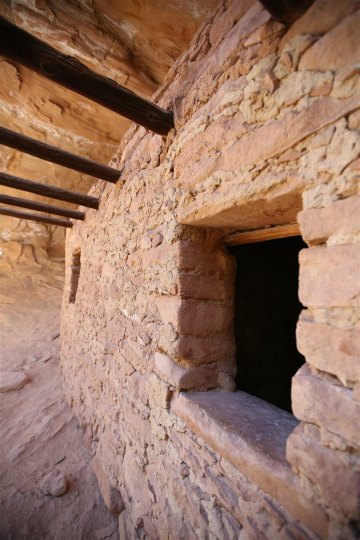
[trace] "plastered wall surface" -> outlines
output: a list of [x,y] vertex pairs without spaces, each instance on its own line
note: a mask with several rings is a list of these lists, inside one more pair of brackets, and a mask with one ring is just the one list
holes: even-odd
[[[76,224],[66,237],[67,260],[62,316],[61,362],[67,396],[81,423],[105,501],[118,514],[121,538],[281,538],[356,538],[359,533],[360,438],[359,301],[360,294],[359,203],[360,96],[359,57],[360,2],[317,0],[305,15],[288,28],[272,19],[257,1],[222,1],[169,73],[155,98],[161,106],[175,109],[175,129],[165,139],[134,126],[130,128],[111,164],[121,170],[121,179],[115,187],[100,181],[91,191],[102,198],[99,211],[87,210],[84,224]],[[297,329],[297,345],[307,361],[292,380],[293,416],[234,390],[234,362],[233,304],[235,265],[222,240],[229,232],[294,222],[298,221],[308,248],[300,252],[299,298],[304,307]],[[69,303],[73,254],[81,249],[81,265],[75,302]]]

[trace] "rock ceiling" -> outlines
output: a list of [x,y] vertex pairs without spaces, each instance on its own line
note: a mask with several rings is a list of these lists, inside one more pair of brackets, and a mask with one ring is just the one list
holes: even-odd
[[[189,42],[197,28],[216,6],[218,0],[83,0],[0,0],[0,14],[62,52],[75,57],[92,69],[112,79],[143,96],[150,97],[162,81],[168,69]],[[111,158],[130,122],[114,113],[37,75],[21,66],[0,57],[0,125],[72,152],[105,163]],[[39,253],[62,257],[64,232],[51,226],[0,216],[0,241],[2,265],[12,263],[21,257],[24,246],[31,246],[35,260]],[[91,177],[46,162],[0,145],[0,171],[79,192],[86,192],[94,181]],[[67,204],[0,186],[0,193],[66,206]]]

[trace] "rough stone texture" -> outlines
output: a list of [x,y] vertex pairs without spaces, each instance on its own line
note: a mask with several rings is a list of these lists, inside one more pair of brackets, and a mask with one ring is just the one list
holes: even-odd
[[329,243],[337,243],[341,238],[341,243],[350,243],[357,239],[360,232],[360,196],[356,195],[345,199],[334,202],[332,205],[324,208],[304,210],[298,214],[298,220],[300,224],[302,236],[310,246],[318,244]]
[[300,254],[300,278],[299,297],[301,302],[305,305],[316,308],[323,307],[343,307],[347,306],[360,307],[360,281],[355,277],[360,275],[360,243],[348,244],[325,247],[315,247],[311,250],[305,249]]
[[[85,224],[76,224],[67,237],[66,270],[62,320],[62,371],[73,408],[86,427],[89,447],[99,460],[109,482],[120,491],[125,507],[119,518],[120,536],[134,538],[179,538],[349,538],[356,529],[357,492],[355,488],[359,459],[359,378],[352,341],[358,329],[359,269],[359,237],[352,225],[352,202],[358,193],[358,163],[360,147],[357,116],[360,105],[357,71],[352,48],[345,74],[334,62],[324,69],[314,53],[311,69],[298,69],[304,55],[329,35],[345,36],[341,28],[346,17],[354,17],[359,4],[317,0],[311,10],[324,10],[328,15],[309,22],[308,13],[289,30],[273,20],[257,1],[223,1],[170,71],[155,98],[161,106],[174,108],[176,129],[163,139],[133,125],[125,136],[113,162],[122,175],[116,187],[99,182],[90,192],[102,197],[99,211],[87,210]],[[325,232],[309,225],[308,239],[322,245],[303,250],[300,257],[300,298],[308,312],[299,324],[299,342],[309,361],[293,379],[293,409],[307,435],[312,426],[318,436],[289,439],[288,456],[295,472],[291,472],[285,456],[286,439],[295,425],[294,419],[273,407],[258,408],[250,395],[229,393],[234,381],[233,299],[235,266],[221,239],[232,231],[295,222],[300,210],[304,219],[326,209]],[[81,247],[81,264],[76,301],[69,304],[72,256]],[[333,466],[338,482],[336,493],[350,492],[349,501],[334,501],[331,495],[332,484],[323,475]],[[181,389],[211,391],[200,394],[179,393]],[[358,49],[359,36],[354,31],[351,38]],[[343,216],[329,225],[332,213]],[[328,339],[319,338],[324,328]]]
[[93,466],[94,470],[99,486],[100,491],[106,505],[111,513],[120,514],[124,508],[124,504],[120,494],[110,483],[104,471],[99,459],[96,455],[93,460]]
[[297,326],[297,342],[299,351],[305,356],[310,364],[319,370],[330,373],[338,377],[345,386],[353,384],[354,381],[360,380],[360,329],[355,329],[337,328],[332,325],[315,322],[308,311],[304,311]]
[[166,355],[156,352],[154,356],[154,370],[165,382],[178,389],[193,389],[217,387],[218,385],[218,370],[216,364],[209,364],[202,366],[192,368],[188,368],[181,366]]
[[360,447],[360,434],[357,421],[360,413],[360,403],[352,398],[352,390],[344,387],[335,380],[329,380],[319,374],[313,374],[307,365],[304,365],[298,372],[294,379],[292,390],[292,398],[293,410],[296,417],[302,420],[318,426],[323,426],[329,431],[342,437],[355,447]]
[[242,392],[224,394],[219,401],[217,393],[198,393],[182,394],[171,403],[173,409],[187,424],[191,429],[239,470],[288,509],[293,516],[309,527],[320,536],[325,536],[327,531],[327,522],[324,512],[318,507],[301,496],[297,480],[291,473],[284,460],[285,441],[296,425],[295,419],[289,414],[255,397],[250,396]]
[[287,458],[294,468],[303,474],[313,482],[321,490],[321,497],[325,499],[329,507],[332,507],[341,513],[354,519],[360,518],[360,470],[355,470],[346,459],[342,459],[342,456],[321,444],[317,436],[317,432],[313,430],[312,436],[308,433],[304,433],[304,426],[299,426],[289,437],[287,441]]
[[55,497],[59,497],[63,495],[67,492],[68,487],[66,478],[61,471],[56,470],[49,473],[44,479],[41,486],[42,491],[46,495],[50,495]]
[[[104,0],[87,1],[45,0],[39,3],[15,0],[0,0],[0,14],[65,54],[75,57],[89,67],[148,99],[162,81],[170,66],[187,45],[198,27],[216,6],[217,0],[168,2],[142,0],[135,3],[130,0],[115,3]],[[130,122],[126,119],[94,103],[43,78],[23,67],[0,57],[0,119],[1,125],[39,140],[104,163],[110,160]],[[35,263],[40,261],[39,247],[43,248],[43,258],[64,258],[64,229],[0,216],[0,245],[8,262],[11,263],[11,242],[17,243],[21,253],[26,245],[32,246]],[[92,177],[64,168],[2,146],[0,150],[1,171],[79,192],[86,192],[95,181]],[[54,204],[54,200],[2,187],[1,193]],[[57,204],[67,207],[73,206],[61,201]]]
[[357,63],[358,59],[358,47],[357,30],[360,24],[360,13],[357,11],[342,21],[333,29],[320,39],[305,52],[300,61],[299,66],[299,70],[311,70],[315,69],[323,71],[336,70],[343,67],[347,64],[353,65]]

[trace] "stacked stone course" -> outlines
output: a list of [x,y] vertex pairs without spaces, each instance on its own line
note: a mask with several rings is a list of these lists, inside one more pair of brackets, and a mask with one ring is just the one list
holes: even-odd
[[[87,210],[85,222],[74,226],[67,236],[67,264],[62,319],[62,368],[68,397],[84,429],[86,443],[94,458],[104,495],[118,511],[121,538],[300,538],[356,538],[360,528],[360,445],[359,430],[360,398],[359,340],[360,256],[359,152],[360,148],[359,1],[316,0],[307,13],[290,27],[275,22],[257,1],[224,0],[171,70],[155,98],[161,106],[175,109],[176,129],[165,139],[134,126],[127,133],[112,163],[121,173],[121,181],[115,186],[99,182],[91,192],[102,198],[99,211]],[[287,223],[298,221],[302,235],[309,247],[300,253],[299,298],[305,307],[297,328],[297,345],[307,361],[293,379],[292,401],[295,418],[259,401],[234,392],[235,354],[233,311],[235,265],[222,240],[229,232]],[[75,304],[69,304],[72,256],[81,247],[81,267]]]

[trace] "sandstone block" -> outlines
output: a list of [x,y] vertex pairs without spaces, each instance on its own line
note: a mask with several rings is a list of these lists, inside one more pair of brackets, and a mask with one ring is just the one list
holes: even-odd
[[179,243],[179,270],[184,271],[192,271],[198,275],[202,274],[215,276],[219,279],[232,279],[235,272],[235,261],[234,257],[230,255],[223,250],[218,248],[218,246],[197,244],[193,242],[183,241]]
[[166,245],[167,244],[162,244],[147,250],[141,250],[135,251],[128,256],[127,263],[129,268],[145,270],[151,267],[160,265],[164,265],[170,260],[178,260],[179,248],[178,244]]
[[170,358],[164,354],[157,352],[154,357],[154,370],[162,379],[176,388],[181,389],[201,389],[217,387],[217,383],[218,371],[215,364],[209,364],[201,366],[187,368],[179,365]]
[[203,276],[200,277],[197,275],[185,273],[180,273],[178,280],[178,294],[182,297],[192,298],[195,299],[229,301],[233,295],[233,284],[230,280],[226,281],[220,280],[217,276],[213,277]]
[[126,382],[126,386],[128,394],[131,395],[131,398],[134,403],[141,401],[146,404],[148,399],[147,390],[147,382],[144,375],[139,372],[135,372],[130,376],[129,376]]
[[[285,180],[285,176],[266,172],[258,174],[257,181],[243,184],[243,175],[239,172],[235,173],[236,182],[232,185],[224,184],[224,191],[218,199],[213,199],[207,195],[197,200],[192,204],[180,207],[179,213],[185,223],[195,223],[200,226],[209,227],[247,229],[252,228],[263,228],[269,225],[286,224],[296,220],[296,216],[302,207],[301,193],[305,185],[304,179],[292,176]],[[268,186],[266,194],[260,195],[264,185]]]
[[131,363],[127,361],[125,357],[118,351],[113,355],[106,356],[106,362],[108,369],[109,367],[111,377],[116,381],[122,381],[132,374],[136,370]]
[[304,312],[297,326],[297,343],[299,351],[304,355],[309,363],[318,369],[322,371],[328,372],[338,377],[345,385],[347,381],[355,382],[360,380],[360,331],[334,327],[324,324],[315,322],[307,318],[306,312]]
[[155,299],[155,303],[160,313],[161,319],[164,324],[171,323],[178,333],[188,334],[198,336],[206,336],[209,334],[220,332],[229,328],[232,324],[233,312],[233,306],[232,302],[226,303],[220,303],[201,301],[195,301],[173,297],[163,296]]
[[344,66],[344,64],[357,64],[359,60],[359,41],[358,32],[360,25],[360,11],[357,11],[343,20],[334,28],[320,39],[309,49],[305,52],[300,61],[299,66],[299,70],[315,70],[326,71],[330,70],[334,71]]
[[339,245],[327,247],[316,247],[302,250],[300,253],[299,298],[303,305],[314,307],[333,307],[360,306],[360,243],[357,244]]
[[151,337],[147,334],[143,332],[137,336],[137,341],[140,345],[145,346],[149,345],[151,342]]
[[253,4],[253,0],[246,0],[240,3],[234,2],[229,5],[229,9],[223,11],[217,18],[218,24],[212,26],[210,30],[209,37],[210,43],[213,45],[220,40],[222,40],[225,32],[229,32],[233,28],[234,24],[242,18]]
[[124,340],[120,351],[120,355],[124,357],[126,361],[130,363],[135,369],[141,372],[146,371],[147,365],[147,359],[142,346],[137,342],[130,340]]
[[[210,98],[210,90],[214,76],[220,72],[218,71],[224,70],[224,66],[230,67],[231,58],[232,52],[239,47],[239,41],[243,40],[261,26],[265,24],[269,21],[270,17],[269,13],[256,4],[251,6],[249,10],[236,22],[223,40],[210,57],[206,67],[206,71],[203,75],[202,84],[197,83],[196,88],[202,99]],[[248,68],[248,62],[244,65]],[[248,0],[245,5],[249,6]],[[277,24],[273,22],[272,24]]]
[[[151,426],[149,421],[148,408],[137,408],[129,397],[129,401],[123,399],[121,403],[121,410],[123,417],[126,427],[123,431],[124,435],[117,438],[116,445],[117,451],[121,454],[126,446],[123,442],[123,439],[127,440],[127,438],[135,441],[131,444],[142,447],[147,444],[151,444]],[[118,411],[120,409],[117,407],[114,412]]]
[[[227,365],[235,366],[235,342],[233,333],[229,331],[211,335],[204,337],[199,337],[188,335],[180,335],[178,339],[174,342],[172,347],[166,351],[169,355],[190,365],[204,364],[207,363],[218,362],[222,364],[222,369],[225,369]],[[233,373],[235,369],[231,368],[230,371]]]
[[287,458],[296,470],[312,480],[320,489],[322,497],[330,507],[347,516],[355,519],[360,515],[360,472],[353,469],[344,461],[339,458],[337,452],[323,446],[313,438],[304,433],[304,428],[300,424],[289,437],[287,441]]
[[328,32],[359,7],[357,0],[343,0],[340,2],[335,2],[332,0],[316,0],[305,13],[305,14],[292,25],[284,36],[281,43],[281,50],[294,36],[301,34],[310,34],[314,36],[320,36]]
[[239,494],[230,487],[227,479],[214,473],[210,467],[206,466],[204,471],[206,476],[207,481],[211,487],[211,492],[215,494],[215,495],[225,508],[226,508],[233,514],[237,517],[237,510],[239,498]]
[[56,497],[60,497],[66,493],[68,489],[67,481],[64,475],[60,471],[56,470],[48,474],[44,479],[41,486],[41,489],[44,494],[49,495]]
[[218,380],[218,385],[221,389],[226,390],[231,392],[236,390],[236,383],[234,379],[235,369],[235,365],[234,368],[232,372],[219,371]]
[[297,373],[293,378],[292,389],[292,406],[294,415],[300,420],[324,427],[330,431],[359,446],[360,444],[360,435],[358,418],[360,418],[360,403],[352,398],[352,391],[340,385],[333,384],[311,373],[310,368],[305,364]]
[[356,129],[360,129],[360,109],[350,115],[348,119],[348,128],[352,130]]
[[318,209],[309,209],[301,211],[298,215],[298,219],[300,226],[302,236],[309,245],[312,245],[326,242],[331,236],[340,234],[347,235],[354,235],[360,231],[360,195],[356,195],[336,202],[329,207]]
[[99,486],[100,491],[104,501],[106,505],[110,512],[116,514],[120,514],[124,510],[125,506],[123,500],[119,491],[111,485],[105,473],[98,455],[95,455],[92,462],[94,470]]
[[21,85],[21,79],[20,75],[15,66],[3,60],[0,63],[0,71],[1,79],[3,80],[7,90],[11,92],[18,92]]
[[282,83],[274,95],[274,100],[279,108],[286,107],[295,103],[301,99],[304,95],[322,95],[330,92],[332,85],[333,74],[329,73],[300,72],[299,71],[289,74],[282,82]]
[[161,408],[168,409],[170,400],[172,396],[172,392],[169,387],[169,383],[166,383],[153,372],[147,379],[147,385],[149,398],[150,408]]
[[5,393],[17,390],[23,388],[30,380],[29,376],[25,372],[21,371],[11,372],[13,371],[0,371],[0,393]]
[[188,392],[181,393],[171,401],[171,409],[185,421],[189,428],[225,459],[249,479],[284,506],[291,515],[309,527],[321,537],[326,537],[327,521],[325,514],[317,505],[303,497],[300,491],[296,476],[292,473],[285,458],[285,441],[296,425],[296,420],[289,414],[255,397],[242,392]]
[[109,354],[111,355],[116,351],[118,347],[117,344],[109,340],[106,340],[105,343],[104,350],[105,354]]
[[[131,519],[136,522],[144,517],[144,509],[154,501],[154,494],[149,487],[145,470],[146,461],[142,463],[139,463],[140,451],[144,449],[134,441],[136,445],[135,449],[127,444],[123,462],[123,474],[124,486],[127,492],[132,494],[129,503],[129,510],[131,510]],[[155,491],[155,497],[157,500],[157,494]]]
[[314,98],[306,109],[300,112],[289,111],[279,119],[270,121],[234,143],[222,153],[222,162],[218,164],[217,168],[227,171],[236,171],[243,167],[250,165],[258,166],[266,160],[284,152],[308,136],[360,107],[360,96],[352,98],[342,99],[327,97]]

